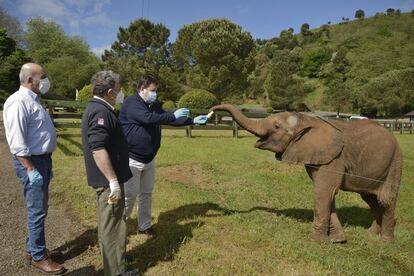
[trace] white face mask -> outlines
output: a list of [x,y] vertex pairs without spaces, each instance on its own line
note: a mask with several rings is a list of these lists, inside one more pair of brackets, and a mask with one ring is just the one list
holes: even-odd
[[125,98],[123,91],[121,90],[117,95],[115,100],[116,104],[122,104],[124,100],[124,96]]
[[51,85],[50,82],[47,77],[43,79],[40,79],[39,89],[41,94],[43,95],[47,93],[50,88]]

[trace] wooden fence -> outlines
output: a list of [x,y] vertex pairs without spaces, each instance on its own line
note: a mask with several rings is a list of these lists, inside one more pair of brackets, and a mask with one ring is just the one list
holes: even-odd
[[[56,128],[80,128],[80,121],[83,111],[86,107],[87,103],[72,101],[43,100],[42,102],[47,109],[53,120]],[[243,128],[233,121],[227,112],[218,111],[214,113],[211,122],[206,125],[195,125],[176,127],[168,125],[162,125],[162,129],[184,129],[187,137],[192,137],[192,130],[231,130],[235,138],[239,137],[239,130],[243,130]],[[409,122],[385,121],[377,120],[377,122],[392,132],[396,132],[414,134],[414,122]],[[260,119],[271,115],[270,113],[247,110],[242,110],[242,113],[247,117],[254,119]],[[190,112],[191,116],[195,116],[209,113],[208,110],[198,109],[191,109]],[[71,110],[73,112],[66,113],[54,112],[57,108],[62,109],[62,108]],[[58,120],[61,119],[73,119],[77,121],[70,121]]]

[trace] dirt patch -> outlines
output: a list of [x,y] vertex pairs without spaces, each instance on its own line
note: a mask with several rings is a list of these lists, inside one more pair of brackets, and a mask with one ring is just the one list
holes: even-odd
[[202,166],[191,166],[178,165],[174,166],[163,167],[159,168],[159,174],[169,180],[174,182],[178,182],[188,184],[198,184],[205,183],[207,178],[203,172]]
[[[1,161],[0,172],[0,218],[0,275],[41,275],[25,262],[24,258],[25,248],[25,241],[27,233],[26,226],[26,210],[21,185],[16,176],[12,164],[12,158],[7,144],[2,126],[0,126],[0,157]],[[71,213],[66,210],[65,206],[56,202],[53,197],[53,186],[59,184],[52,181],[50,188],[51,189],[48,216],[46,220],[46,237],[47,247],[51,249],[58,248],[63,251],[65,262],[64,264],[67,269],[66,275],[99,275],[102,273],[96,269],[96,260],[99,253],[96,245],[97,241],[95,229],[88,229],[82,226]]]

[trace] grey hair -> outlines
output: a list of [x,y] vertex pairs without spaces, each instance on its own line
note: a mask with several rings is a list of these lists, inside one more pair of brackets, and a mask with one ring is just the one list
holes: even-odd
[[31,63],[25,63],[21,68],[19,75],[20,83],[22,84],[26,82],[29,77],[33,77],[32,78],[35,76],[35,72]]
[[107,92],[109,89],[113,89],[121,80],[120,75],[110,70],[105,70],[107,71],[102,71],[98,72],[93,76],[91,80],[92,88],[93,95],[100,96],[104,96]]

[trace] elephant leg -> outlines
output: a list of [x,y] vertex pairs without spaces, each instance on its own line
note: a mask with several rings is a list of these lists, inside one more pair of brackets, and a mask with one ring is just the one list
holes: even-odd
[[313,231],[310,235],[310,240],[321,241],[329,241],[329,231],[331,215],[331,207],[336,193],[342,182],[343,176],[342,174],[338,174],[338,168],[327,166],[322,166],[318,169],[308,170],[314,182],[314,218]]
[[375,234],[380,234],[381,230],[382,220],[383,211],[382,208],[378,202],[376,195],[370,194],[360,194],[363,200],[369,205],[372,219],[372,223],[368,230],[370,233]]
[[392,241],[394,238],[394,230],[396,222],[395,219],[394,214],[396,202],[394,201],[390,206],[386,207],[384,207],[384,210],[382,216],[382,221],[381,230],[380,235],[381,233],[381,239],[385,241]]
[[334,199],[331,205],[330,225],[329,226],[329,238],[332,243],[345,243],[347,240],[341,224],[338,217],[337,216],[335,204],[335,199]]

